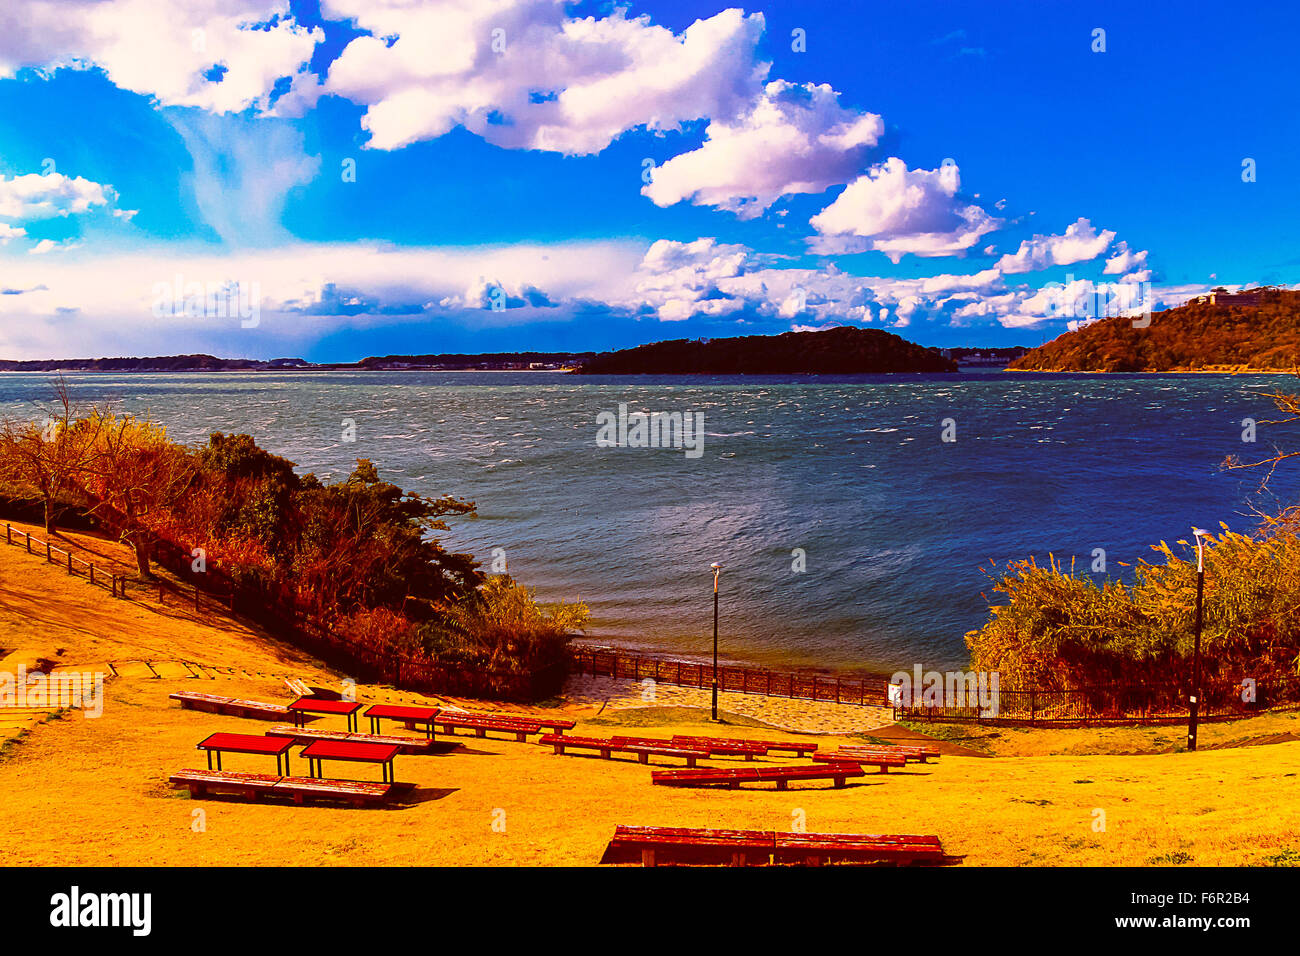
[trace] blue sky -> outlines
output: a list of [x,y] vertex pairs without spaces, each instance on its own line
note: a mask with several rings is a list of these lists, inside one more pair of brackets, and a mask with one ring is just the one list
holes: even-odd
[[338,360],[392,352],[610,348],[667,338],[745,334],[845,324],[883,328],[932,345],[1036,344],[1096,315],[1098,300],[1118,309],[1173,305],[1216,285],[1295,284],[1300,263],[1290,232],[1300,213],[1294,48],[1300,16],[1286,4],[1192,5],[777,2],[741,8],[691,2],[557,4],[554,0],[320,0],[195,0],[179,10],[159,0],[19,0],[0,17],[0,358],[182,352]]

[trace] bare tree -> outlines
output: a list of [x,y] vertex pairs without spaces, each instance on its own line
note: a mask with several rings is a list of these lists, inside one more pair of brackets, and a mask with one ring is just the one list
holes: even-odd
[[37,406],[44,412],[44,420],[23,422],[6,421],[0,427],[0,477],[15,487],[18,493],[43,504],[44,529],[48,535],[55,532],[56,505],[79,487],[79,478],[93,466],[99,451],[99,434],[104,418],[100,413],[86,414],[75,405],[67,382],[60,376],[54,383],[54,399],[50,404]]
[[119,540],[132,548],[141,577],[152,577],[150,562],[156,537],[151,519],[167,512],[187,490],[197,473],[197,462],[187,449],[169,441],[163,427],[126,416],[121,417],[101,415],[96,434],[98,451],[92,467],[85,472],[88,478],[86,489],[94,503],[89,510],[117,532]]

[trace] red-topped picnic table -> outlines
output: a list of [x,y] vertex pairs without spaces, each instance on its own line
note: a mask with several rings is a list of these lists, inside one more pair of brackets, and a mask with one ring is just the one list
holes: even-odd
[[393,760],[400,751],[399,746],[364,743],[357,743],[317,740],[305,747],[300,755],[308,759],[310,776],[319,778],[323,776],[321,765],[322,760],[336,760],[377,764],[381,765],[384,783],[393,783]]
[[296,726],[304,726],[304,718],[307,713],[334,715],[342,715],[346,717],[349,731],[356,732],[358,728],[356,714],[363,706],[361,702],[338,700],[332,700],[304,697],[290,703],[288,707]]
[[368,708],[364,714],[370,719],[371,732],[377,736],[380,732],[380,719],[387,719],[412,724],[424,724],[429,739],[433,739],[435,735],[434,719],[440,714],[440,708],[429,706],[416,706],[377,704]]
[[[277,759],[277,771],[286,776],[289,775],[289,750],[294,744],[293,739],[246,734],[219,732],[210,735],[198,744],[196,749],[204,749],[207,753],[208,769],[213,770],[212,754],[216,754],[216,770],[222,770],[221,757],[223,752],[274,755]],[[283,769],[281,770],[281,759],[283,759]]]

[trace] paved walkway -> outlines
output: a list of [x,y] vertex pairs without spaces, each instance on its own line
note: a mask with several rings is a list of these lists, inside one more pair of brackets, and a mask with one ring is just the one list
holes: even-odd
[[[719,709],[750,718],[789,732],[839,735],[868,732],[894,724],[891,713],[886,707],[852,705],[721,691],[719,695]],[[653,707],[691,707],[707,709],[711,707],[711,690],[647,681],[638,682],[601,676],[571,676],[564,687],[564,696],[570,704],[605,705],[606,710]]]

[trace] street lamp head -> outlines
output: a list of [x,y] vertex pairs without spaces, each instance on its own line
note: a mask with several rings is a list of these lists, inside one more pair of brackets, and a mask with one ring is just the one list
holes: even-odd
[[722,564],[714,562],[709,567],[716,572],[722,568]]
[[1203,550],[1204,540],[1211,533],[1203,529],[1194,527],[1192,529],[1196,539],[1197,557],[1197,569],[1198,573],[1202,573],[1204,569]]

